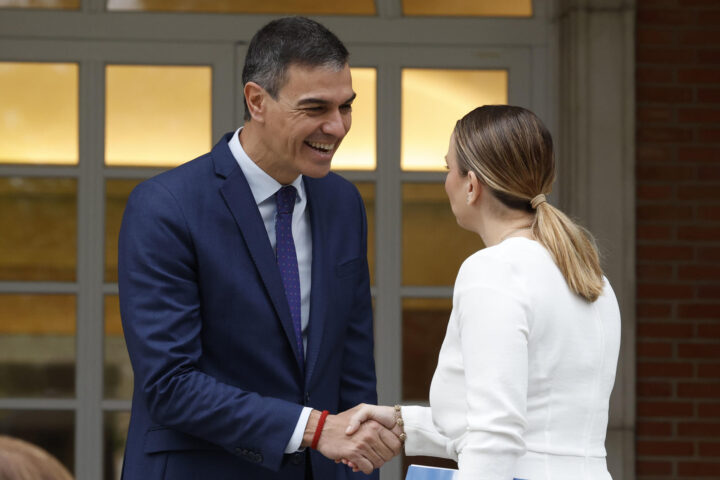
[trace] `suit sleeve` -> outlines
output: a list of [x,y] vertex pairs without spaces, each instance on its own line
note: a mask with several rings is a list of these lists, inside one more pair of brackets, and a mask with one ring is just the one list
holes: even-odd
[[279,470],[285,448],[303,407],[280,399],[266,397],[226,384],[200,370],[198,364],[202,354],[201,332],[202,321],[196,259],[192,239],[179,204],[170,192],[158,180],[149,180],[138,186],[129,198],[124,215],[119,240],[119,288],[122,323],[135,376],[135,388],[142,390],[148,409],[154,422],[218,445],[272,470]]

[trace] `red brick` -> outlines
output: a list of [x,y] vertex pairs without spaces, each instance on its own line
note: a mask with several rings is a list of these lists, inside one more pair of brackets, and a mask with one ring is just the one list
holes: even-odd
[[638,401],[637,412],[639,417],[691,417],[693,414],[693,406],[692,402],[653,401]]
[[[698,50],[698,62],[701,63],[708,63],[706,64],[716,65],[720,64],[720,49],[714,49],[712,50]],[[713,20],[720,24],[720,12],[714,12],[711,16]],[[708,21],[708,16],[703,14],[704,19]]]
[[637,45],[641,46],[662,45],[673,45],[676,41],[676,29],[658,28],[650,28],[638,26],[637,33]]
[[[683,7],[689,6],[690,7],[717,7],[717,0],[680,0],[680,5]],[[706,12],[702,12],[703,14]]]
[[720,299],[720,285],[714,285],[710,286],[702,285],[697,288],[697,295],[699,299],[703,299],[718,300]]
[[699,442],[698,449],[700,457],[716,457],[720,458],[720,442]]
[[720,281],[720,266],[705,266],[693,265],[691,266],[680,266],[678,270],[678,278],[682,280],[713,280]]
[[685,166],[669,165],[645,165],[637,167],[637,179],[644,181],[664,181],[685,180],[694,179],[696,170],[694,167],[683,165]]
[[665,284],[649,283],[642,283],[637,286],[637,294],[638,298],[647,299],[658,299],[663,300],[674,299],[690,299],[694,297],[694,287],[691,285]]
[[[720,82],[720,70],[705,68],[694,68],[692,69],[682,69],[678,71],[678,79],[680,83],[703,84],[712,84],[714,85]],[[720,41],[720,36],[718,38]]]
[[642,127],[638,129],[637,140],[643,142],[666,143],[685,143],[693,140],[693,132],[690,128],[670,127]]
[[638,239],[643,240],[669,240],[673,238],[673,230],[671,227],[655,225],[638,225],[636,232]]
[[688,103],[692,101],[693,95],[692,89],[688,87],[679,87],[643,86],[637,88],[637,99],[638,103],[651,102],[667,104],[668,103]]
[[668,123],[673,121],[674,115],[673,109],[656,107],[640,107],[637,111],[637,121],[644,124],[651,123]]
[[[698,337],[705,339],[720,339],[720,323],[716,322],[711,324],[701,324],[697,325],[698,333]],[[720,348],[720,344],[718,344],[718,348]],[[718,379],[720,379],[720,375],[718,375]]]
[[641,205],[636,208],[636,217],[638,222],[657,220],[683,220],[692,218],[693,214],[692,206],[655,204],[657,205]]
[[678,260],[690,260],[693,256],[693,250],[691,247],[679,246],[644,245],[643,245],[638,245],[637,250],[637,256],[638,260],[653,260],[657,261]]
[[673,187],[670,185],[638,185],[636,190],[638,200],[655,200],[672,199]]
[[[720,221],[720,205],[702,205],[697,208],[697,215],[699,219]],[[700,169],[700,174],[704,173],[703,166]],[[718,172],[720,172],[720,167],[718,167]]]
[[[678,238],[682,240],[687,240],[709,242],[716,242],[720,241],[720,226],[682,226],[678,228]],[[719,191],[720,188],[716,187]]]
[[678,475],[689,476],[707,477],[710,476],[715,477],[720,476],[720,462],[701,462],[694,460],[696,461],[681,461],[677,463]]
[[715,437],[720,436],[720,423],[700,422],[684,422],[678,424],[678,434],[681,436],[692,436],[703,437],[708,436]]
[[693,443],[685,441],[638,441],[636,445],[638,455],[655,455],[659,456],[666,455],[689,456],[693,455],[694,452]]
[[672,323],[670,324],[654,322],[640,322],[637,328],[637,332],[638,336],[644,339],[657,338],[692,338],[694,329],[692,324],[681,323]]
[[720,147],[687,147],[683,146],[678,149],[678,157],[681,162],[716,162],[720,161]]
[[666,461],[650,461],[640,460],[636,462],[636,474],[641,475],[671,475],[673,470],[673,463]]
[[667,382],[639,382],[637,385],[637,395],[644,398],[649,397],[670,397],[672,394],[672,385]]
[[674,269],[671,265],[661,264],[639,264],[637,267],[637,276],[641,283],[646,283],[641,280],[669,280],[673,278],[673,273]]
[[703,165],[698,167],[698,180],[705,182],[714,182],[718,183],[718,188],[720,188],[720,165],[707,166]]
[[706,364],[708,363],[698,364],[698,377],[703,378],[707,378],[720,379],[720,364],[714,363]]
[[[702,398],[720,398],[720,383],[696,383],[680,383],[677,388],[678,396],[682,398],[693,398],[697,399]],[[720,349],[720,344],[716,346]]]
[[667,304],[661,304],[642,302],[637,302],[637,316],[645,318],[649,317],[660,318],[666,318],[671,316],[672,310],[671,306]]
[[672,345],[671,343],[663,342],[638,342],[637,347],[637,355],[640,357],[667,358],[671,357],[673,352]]
[[639,362],[637,368],[637,373],[639,378],[649,378],[653,377],[664,378],[688,378],[693,376],[693,366],[691,363],[683,362]]
[[668,436],[672,435],[672,424],[669,422],[640,421],[639,421],[636,423],[636,431],[638,436],[654,436],[652,437]]
[[695,185],[691,186],[679,186],[677,193],[678,199],[683,200],[713,200],[720,199],[720,189],[716,186],[708,186]]
[[705,247],[698,249],[698,259],[702,261],[707,261],[711,262],[716,261],[714,262],[720,261],[720,247]]
[[720,44],[720,30],[713,30],[709,29],[707,30],[688,30],[680,33],[680,43],[684,45],[704,46],[709,45],[716,45]]
[[698,135],[698,140],[702,142],[711,143],[720,143],[720,129],[712,129],[704,128],[699,130]]
[[714,103],[720,103],[720,88],[698,88],[698,100],[703,102]]
[[654,10],[640,9],[637,13],[637,21],[639,24],[656,26],[669,26],[688,25],[696,23],[696,13],[690,10],[669,9],[661,10]]
[[674,7],[678,7],[678,0],[644,0],[639,2],[638,2],[636,7],[638,10],[642,10],[647,9],[652,10],[660,8]]
[[716,344],[697,344],[687,343],[687,344],[678,344],[678,354],[680,358],[694,358],[698,359],[707,358],[720,358],[720,347]]
[[698,413],[699,417],[704,418],[720,418],[720,403],[714,403],[700,403],[698,406]]
[[700,108],[693,108],[689,109],[683,109],[679,110],[679,121],[685,123],[720,123],[720,109]]

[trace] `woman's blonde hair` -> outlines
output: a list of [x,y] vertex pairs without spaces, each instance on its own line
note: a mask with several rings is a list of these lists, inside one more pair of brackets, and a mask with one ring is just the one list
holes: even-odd
[[[595,242],[589,233],[538,195],[550,193],[555,177],[555,165],[551,135],[536,115],[522,107],[501,105],[489,105],[474,109],[457,122],[453,135],[459,167],[463,175],[472,170],[500,202],[509,208],[525,210],[535,214],[532,229],[534,237],[548,250],[572,290],[589,301],[595,301],[603,290],[603,275]],[[530,203],[535,198],[536,207]]]
[[40,447],[16,438],[0,435],[0,480],[72,480],[73,478],[69,471],[54,457]]

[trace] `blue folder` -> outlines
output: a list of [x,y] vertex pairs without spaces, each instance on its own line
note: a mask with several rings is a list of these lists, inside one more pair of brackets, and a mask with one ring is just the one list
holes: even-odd
[[456,478],[458,471],[453,469],[416,465],[410,465],[406,478],[406,480],[452,480]]

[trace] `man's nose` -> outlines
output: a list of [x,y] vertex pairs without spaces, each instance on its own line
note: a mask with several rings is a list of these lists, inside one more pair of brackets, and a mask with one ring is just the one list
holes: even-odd
[[322,128],[323,133],[341,138],[346,134],[349,128],[350,122],[349,114],[344,116],[339,110],[335,110],[334,112],[330,113],[323,125]]

